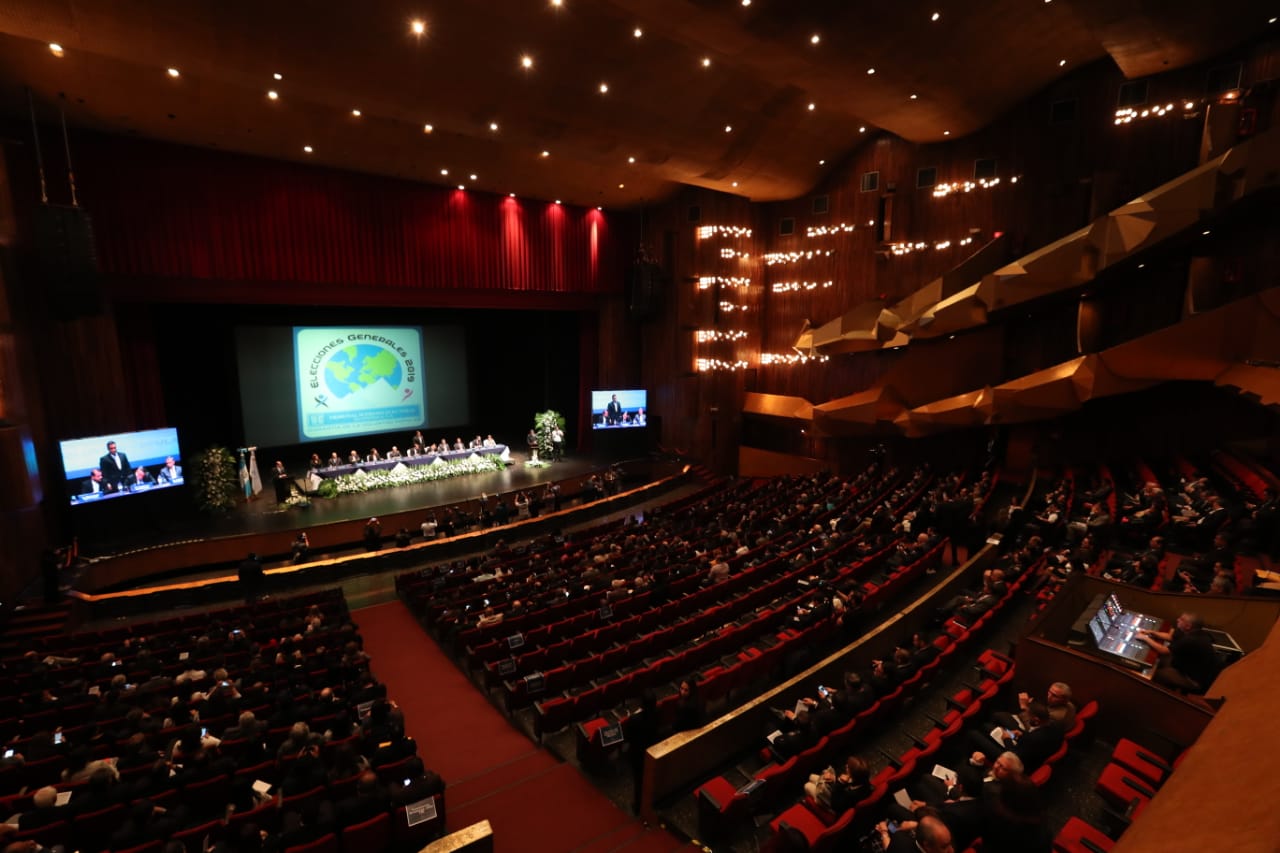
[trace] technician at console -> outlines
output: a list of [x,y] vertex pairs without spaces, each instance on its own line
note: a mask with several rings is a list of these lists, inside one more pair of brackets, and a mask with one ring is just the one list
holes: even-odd
[[1173,629],[1167,632],[1138,630],[1134,635],[1144,642],[1160,656],[1153,679],[1166,686],[1198,694],[1203,693],[1216,675],[1218,664],[1211,637],[1204,628],[1203,618],[1193,613],[1183,613],[1178,618]]

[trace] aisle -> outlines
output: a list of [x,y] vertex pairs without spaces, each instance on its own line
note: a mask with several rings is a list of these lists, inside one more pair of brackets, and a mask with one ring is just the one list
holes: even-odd
[[486,818],[494,828],[496,850],[509,852],[578,851],[585,853],[671,851],[685,846],[672,835],[647,828],[614,805],[572,766],[559,761],[510,725],[420,627],[406,606],[398,601],[354,611],[375,676],[387,686],[388,694],[405,713],[407,731],[418,743],[423,762],[445,779],[448,830],[452,831]]

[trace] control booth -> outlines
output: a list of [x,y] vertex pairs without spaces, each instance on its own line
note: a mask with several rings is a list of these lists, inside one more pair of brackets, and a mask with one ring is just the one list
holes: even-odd
[[1077,620],[1072,629],[1068,645],[1094,649],[1098,656],[1137,672],[1145,677],[1152,677],[1158,656],[1148,645],[1136,636],[1136,631],[1165,631],[1170,627],[1163,619],[1124,608],[1115,593],[1098,595]]

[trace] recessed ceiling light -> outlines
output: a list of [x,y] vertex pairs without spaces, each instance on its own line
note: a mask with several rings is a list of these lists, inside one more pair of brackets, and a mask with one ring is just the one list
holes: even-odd
[[434,126],[429,123],[428,124],[424,124],[423,128],[423,132],[429,134],[434,132]]
[[731,133],[733,129],[731,125],[726,125],[724,129],[725,133]]
[[866,73],[869,75],[873,75],[876,73],[876,69],[873,67],[869,67],[871,68],[868,68]]
[[58,57],[62,57],[64,54],[64,49],[60,43],[49,43],[48,46],[52,54]]
[[625,188],[625,184],[623,183],[619,183],[618,185],[618,189],[623,189]]
[[914,93],[910,95],[910,100],[914,100],[918,99],[918,95]]
[[476,181],[478,178],[476,174],[470,174],[468,178],[472,181]]
[[710,57],[702,57],[701,63],[704,68],[710,67],[712,63]]
[[825,165],[825,159],[820,159],[818,162],[819,165]]
[[541,152],[541,157],[545,158],[550,156],[550,152],[548,150],[544,150],[542,151]]
[[636,27],[633,31],[633,36],[638,39],[643,36],[643,31],[640,27]]
[[499,126],[497,122],[490,121],[489,126],[490,131],[495,132],[499,131]]
[[1204,236],[1208,236],[1212,233],[1211,232],[1210,230],[1206,230],[1202,232],[1203,237]]
[[559,205],[561,204],[561,201],[558,199],[557,198],[554,202],[554,204]]
[[1067,63],[1068,62],[1064,59],[1063,59],[1059,61],[1059,65],[1060,67],[1064,67]]
[[461,184],[457,185],[457,187],[458,191],[465,191],[465,186]]
[[1277,22],[1278,18],[1276,17],[1272,17],[1268,20],[1268,24],[1274,24]]
[[751,5],[752,0],[741,0],[742,4],[742,6],[747,7]]
[[563,5],[563,0],[551,0],[551,5],[554,7],[559,7]]
[[735,188],[738,187],[738,183],[737,181],[733,181],[731,185]]
[[525,69],[531,69],[534,63],[533,58],[527,54],[521,56],[520,61],[520,65]]
[[[596,209],[598,211],[602,211],[602,206],[597,206]],[[747,3],[751,2],[749,1],[751,0],[746,0]]]
[[512,193],[509,193],[509,198],[516,198],[516,195],[513,191]]
[[821,39],[820,34],[814,33],[810,38],[811,44],[816,45],[820,43]]
[[1017,183],[1019,179],[1019,177],[1015,175],[1011,177],[1011,183]]
[[426,30],[426,25],[424,21],[419,19],[416,19],[411,22],[411,32],[415,35],[420,36],[424,34]]
[[930,21],[937,22],[940,18],[942,13],[934,11],[931,16]]
[[359,117],[362,115],[362,111],[357,108],[351,109],[351,115],[355,117]]
[[632,156],[628,158],[628,163],[633,164],[636,162],[636,157]]
[[439,171],[442,176],[446,176],[449,174],[449,170],[447,168],[443,168]]
[[860,126],[859,129],[859,133],[865,133],[866,131],[866,127],[864,126]]
[[276,81],[280,81],[283,79],[283,75],[281,73],[277,72],[272,75]]
[[811,101],[808,105],[807,109],[810,111],[814,111],[816,108],[816,103],[812,102]]
[[313,151],[313,147],[309,145],[305,145],[304,144],[303,149],[305,153],[312,153]]
[[600,94],[607,94],[609,90],[608,82],[601,82],[598,87]]
[[950,135],[950,131],[949,130],[945,130],[947,131],[944,131],[944,136],[948,136]]
[[274,90],[269,90],[267,93],[267,97],[272,100],[278,100],[279,96],[278,92]]
[[180,72],[177,68],[173,67],[169,67],[167,70],[167,74],[172,78],[176,78],[180,76]]
[[1145,268],[1145,263],[1139,263],[1137,267],[1138,269],[1142,269]]

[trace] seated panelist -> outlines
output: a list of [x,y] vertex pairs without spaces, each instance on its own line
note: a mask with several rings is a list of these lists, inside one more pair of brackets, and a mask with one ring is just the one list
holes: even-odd
[[180,467],[173,456],[168,456],[156,479],[160,485],[172,485],[181,481],[183,477],[181,465]]

